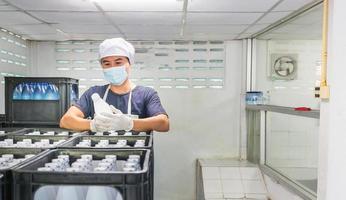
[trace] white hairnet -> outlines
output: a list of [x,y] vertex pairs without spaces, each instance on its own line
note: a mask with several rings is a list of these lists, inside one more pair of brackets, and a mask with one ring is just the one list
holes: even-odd
[[110,38],[112,39],[107,39],[102,42],[99,46],[99,58],[100,60],[105,57],[112,56],[124,56],[128,58],[130,63],[130,64],[134,64],[134,58],[135,50],[132,44],[128,42],[122,38]]

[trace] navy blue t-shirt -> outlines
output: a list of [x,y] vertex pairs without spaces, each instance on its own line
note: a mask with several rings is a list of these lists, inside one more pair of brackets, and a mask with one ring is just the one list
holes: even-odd
[[[155,90],[151,88],[142,86],[136,86],[132,91],[132,95],[131,114],[139,116],[139,118],[145,118],[155,116],[161,114],[167,115],[166,112],[161,104],[160,98]],[[94,93],[98,93],[102,99],[105,93],[105,92],[109,85],[104,85],[102,86],[94,86],[90,88],[86,91],[84,93],[77,102],[72,105],[76,106],[83,112],[85,117],[89,117],[94,118],[94,109],[93,102],[91,96]],[[120,110],[125,114],[127,114],[128,103],[129,97],[129,93],[121,94],[114,93],[112,90],[109,90],[106,102],[111,105]]]

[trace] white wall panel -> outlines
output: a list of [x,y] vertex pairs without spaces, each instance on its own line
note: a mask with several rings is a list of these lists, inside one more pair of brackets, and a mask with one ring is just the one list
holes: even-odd
[[19,35],[14,34],[7,31],[5,33],[5,29],[1,29],[0,32],[0,91],[0,114],[5,114],[4,81],[4,76],[26,76],[28,73],[30,68],[29,43],[25,40],[21,39]]

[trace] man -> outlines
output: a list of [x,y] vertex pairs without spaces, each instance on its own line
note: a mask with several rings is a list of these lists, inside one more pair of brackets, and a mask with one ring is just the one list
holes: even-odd
[[[121,38],[107,39],[100,44],[99,49],[99,57],[105,79],[110,83],[102,86],[94,86],[88,89],[74,105],[73,104],[60,120],[60,127],[70,129],[81,131],[87,130],[96,131],[123,130],[146,131],[154,130],[161,132],[165,132],[169,130],[169,120],[166,112],[162,106],[158,94],[154,89],[147,87],[137,86],[129,80],[129,76],[131,67],[134,63],[134,57],[135,51],[133,46],[128,42]],[[110,105],[113,114],[107,113],[95,114],[92,98],[91,97],[95,92]]]

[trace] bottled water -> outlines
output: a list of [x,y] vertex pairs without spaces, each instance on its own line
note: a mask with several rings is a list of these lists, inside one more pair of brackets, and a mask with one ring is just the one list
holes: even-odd
[[25,83],[22,90],[21,99],[26,100],[30,100],[32,96],[32,92],[29,84],[27,83]]
[[48,84],[47,87],[45,94],[45,100],[56,100],[55,92],[51,84]]
[[77,94],[74,88],[74,87],[71,86],[70,93],[71,91],[71,95],[70,100],[72,102],[76,102],[78,99]]
[[9,168],[20,163],[21,162],[22,162],[27,159],[31,158],[31,157],[35,155],[32,154],[27,154],[32,156],[28,158],[26,154],[24,158],[14,158],[16,157],[12,154],[3,154],[0,158],[0,169],[4,169]]
[[59,90],[56,85],[52,84],[51,83],[52,90],[53,88],[54,98],[55,100],[59,100],[60,98]]
[[[58,187],[56,186],[42,186],[35,192],[34,196],[34,200],[56,200],[56,198]],[[39,170],[42,171],[46,171],[44,170]]]
[[130,131],[126,132],[125,131],[124,136],[132,136],[132,132],[128,132]]
[[112,113],[112,111],[108,103],[107,103],[102,99],[101,98],[99,95],[100,94],[94,93],[91,97],[93,101],[94,108],[95,114],[108,113]]
[[44,99],[44,95],[41,88],[41,83],[34,83],[34,90],[33,99],[36,100],[42,100]]
[[140,136],[146,136],[148,134],[145,132],[141,132],[137,135]]
[[22,94],[23,86],[24,85],[20,84],[16,86],[13,92],[13,94],[12,98],[15,100],[21,100],[22,98]]
[[102,132],[97,132],[96,131],[95,136],[103,136],[105,134]]
[[94,199],[101,200],[121,200],[123,199],[120,193],[115,189],[111,187],[103,186],[89,186],[88,191],[86,196],[86,200],[96,200]]
[[134,147],[144,147],[145,145],[145,140],[137,140],[135,144],[134,143]]
[[59,186],[57,193],[57,195],[56,200],[84,200],[86,197],[87,187],[83,186],[75,186],[66,185],[62,186]]
[[13,139],[5,139],[2,141],[0,141],[0,147],[8,147],[27,148],[52,148],[57,146],[61,144],[67,140],[63,139],[56,141],[52,142],[52,140],[48,139],[43,139],[36,141],[33,142],[33,140],[28,138],[27,138],[20,141],[14,142]]
[[118,132],[114,131],[109,131],[110,135],[109,133],[109,136],[118,136]]

